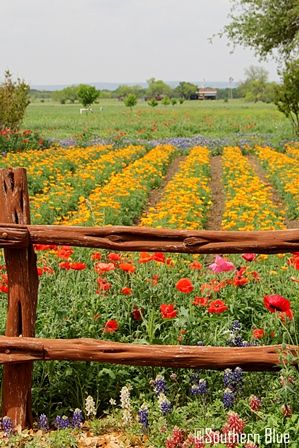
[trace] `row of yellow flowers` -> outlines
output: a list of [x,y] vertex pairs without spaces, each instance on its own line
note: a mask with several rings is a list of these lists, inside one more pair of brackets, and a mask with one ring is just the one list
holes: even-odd
[[33,218],[35,223],[53,223],[57,224],[69,211],[77,210],[80,196],[88,197],[88,195],[96,185],[102,185],[109,179],[112,174],[121,170],[129,163],[137,158],[142,156],[146,151],[144,147],[138,146],[130,146],[119,150],[112,150],[103,154],[98,158],[94,157],[87,162],[89,163],[78,164],[74,173],[70,171],[65,174],[56,173],[56,177],[52,176],[48,185],[41,194],[37,194],[31,198],[31,206]]
[[143,214],[140,224],[143,226],[162,227],[186,229],[202,229],[205,220],[207,208],[210,203],[210,190],[209,186],[210,174],[210,160],[209,149],[202,147],[193,147],[186,159],[179,164],[178,171],[165,187],[161,200],[153,207]]
[[28,178],[29,191],[32,196],[38,193],[47,193],[53,184],[57,184],[57,178],[63,179],[66,176],[73,176],[74,172],[82,170],[87,164],[98,158],[103,154],[111,150],[111,146],[105,145],[99,145],[83,148],[75,147],[67,148],[51,148],[43,150],[33,150],[20,153],[8,153],[7,156],[0,159],[0,167],[26,167]]
[[299,165],[298,160],[285,154],[276,151],[269,147],[256,146],[255,150],[264,168],[266,169],[268,176],[285,201],[288,210],[288,215],[291,219],[295,219],[299,217]]
[[286,150],[286,154],[289,156],[294,157],[297,159],[299,159],[299,143],[291,143],[293,144],[289,144],[285,145]]
[[170,145],[159,145],[148,152],[145,156],[130,164],[119,173],[113,174],[109,182],[105,186],[99,185],[94,189],[87,199],[81,196],[79,206],[77,211],[71,212],[62,222],[62,224],[69,225],[92,224],[93,225],[112,225],[116,224],[131,225],[136,221],[145,205],[147,201],[150,190],[158,186],[162,180],[165,173],[166,169],[175,153],[175,148]]
[[236,147],[225,147],[223,153],[223,170],[226,200],[225,203],[225,209],[222,221],[222,228],[225,230],[231,230],[235,229],[247,231],[258,230],[271,230],[284,228],[285,212],[274,205],[272,198],[272,190],[270,186],[263,183],[260,179],[254,172],[247,158],[242,155],[240,148]]

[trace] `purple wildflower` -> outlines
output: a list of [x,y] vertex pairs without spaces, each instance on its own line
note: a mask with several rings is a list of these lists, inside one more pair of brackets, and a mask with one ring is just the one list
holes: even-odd
[[171,403],[163,393],[161,393],[158,400],[160,408],[161,411],[164,416],[168,414],[171,410],[172,409],[172,405]]
[[41,414],[39,418],[38,425],[39,429],[44,430],[42,431],[47,431],[49,428],[48,419],[46,415],[45,414]]
[[156,394],[160,394],[165,392],[166,388],[166,383],[165,378],[161,375],[157,375],[153,383],[154,385],[154,389]]
[[226,409],[230,409],[233,405],[235,400],[235,395],[233,391],[229,388],[226,388],[224,392],[223,399],[224,408]]
[[69,418],[65,416],[62,417],[58,415],[55,419],[54,424],[58,430],[65,429],[69,427],[70,425]]
[[72,427],[75,428],[80,428],[81,424],[83,421],[83,417],[82,410],[76,408],[73,413],[72,418]]
[[2,426],[4,433],[5,436],[10,436],[12,434],[13,430],[13,425],[11,420],[10,417],[6,416],[5,415],[2,419]]
[[138,417],[139,421],[141,424],[144,432],[147,430],[148,426],[148,409],[146,405],[147,404],[143,404],[138,411]]

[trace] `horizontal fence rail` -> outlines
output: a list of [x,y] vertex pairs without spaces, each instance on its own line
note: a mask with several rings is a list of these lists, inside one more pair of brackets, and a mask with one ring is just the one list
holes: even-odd
[[0,223],[0,247],[23,248],[31,244],[46,244],[69,245],[80,247],[98,248],[121,251],[156,251],[180,253],[208,254],[252,252],[269,254],[274,253],[299,251],[299,229],[294,229],[274,231],[255,231],[249,232],[227,231],[195,231],[164,229],[156,229],[145,227],[115,226],[95,227],[82,227],[42,225],[9,225]]
[[[126,343],[120,343],[94,339],[57,339],[19,338],[0,337],[0,364],[30,361],[66,360],[71,361],[94,361],[98,362],[139,366],[155,366],[177,368],[205,368],[221,370],[238,366],[245,370],[263,371],[281,368],[288,357],[288,363],[297,365],[296,356],[299,356],[299,346],[284,346],[280,345],[239,347],[222,347],[208,346],[204,347],[176,345],[149,345]],[[289,357],[294,359],[290,362]]]

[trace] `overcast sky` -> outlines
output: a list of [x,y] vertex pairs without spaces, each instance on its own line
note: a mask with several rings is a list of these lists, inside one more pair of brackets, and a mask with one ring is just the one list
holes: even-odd
[[144,81],[151,77],[166,80],[192,80],[227,81],[230,76],[236,81],[244,79],[244,69],[252,64],[264,66],[269,72],[271,79],[277,79],[275,62],[261,63],[249,49],[238,48],[232,55],[225,39],[215,38],[212,44],[208,41],[212,35],[220,31],[228,19],[230,0],[0,0],[0,77],[7,68],[31,84],[68,84],[84,82],[127,82]]

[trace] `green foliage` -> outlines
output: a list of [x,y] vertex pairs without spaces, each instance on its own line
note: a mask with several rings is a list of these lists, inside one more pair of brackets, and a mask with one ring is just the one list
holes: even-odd
[[2,129],[9,128],[15,130],[19,128],[24,116],[26,109],[30,102],[29,93],[30,89],[28,84],[27,84],[22,80],[18,78],[17,81],[13,81],[11,73],[7,70],[5,73],[4,82],[0,86],[0,130]]
[[295,134],[299,136],[299,59],[286,63],[286,68],[282,73],[282,77],[283,83],[277,86],[274,101],[280,111],[287,117],[291,120]]
[[[260,57],[266,57],[276,51],[279,56],[284,59],[290,56],[298,54],[299,34],[299,23],[298,19],[299,13],[299,5],[298,0],[233,0],[230,18],[232,22],[224,27],[224,34],[235,44],[247,46],[253,48]],[[234,14],[236,10],[240,13],[238,15]]]
[[273,102],[276,83],[270,83],[267,81],[268,77],[268,72],[264,68],[256,66],[251,66],[245,70],[246,78],[244,82],[239,85],[238,90],[239,94],[247,101],[257,102],[258,101],[269,102]]
[[14,131],[9,129],[5,129],[0,132],[0,153],[5,154],[9,152],[20,152],[32,149],[41,149],[49,147],[49,143],[47,139],[41,138],[39,134],[30,130],[18,131]]
[[84,84],[80,84],[78,88],[77,93],[79,99],[84,107],[87,107],[92,105],[96,100],[99,96],[99,91],[93,86],[88,85]]
[[153,99],[149,100],[148,103],[149,106],[154,107],[158,106],[158,102],[157,101],[154,97]]
[[52,94],[52,98],[57,101],[58,101],[62,104],[69,102],[73,105],[78,99],[78,87],[76,86],[70,86],[58,91],[54,91]]
[[138,98],[140,98],[145,95],[145,89],[142,87],[138,85],[129,86],[127,85],[121,85],[115,90],[113,92],[112,96],[118,98],[124,98],[130,95],[134,95]]
[[175,92],[181,97],[187,100],[191,98],[192,95],[198,93],[198,86],[189,82],[182,81],[184,82],[180,82],[178,86],[175,88]]
[[135,105],[136,107],[137,101],[137,97],[136,95],[131,93],[125,97],[124,102],[125,106],[130,108],[132,110]]
[[161,101],[164,106],[166,106],[170,105],[170,100],[168,96],[166,96],[161,100],[163,101]]
[[170,86],[163,81],[161,80],[157,80],[154,78],[149,78],[151,79],[147,80],[148,85],[147,92],[146,92],[148,97],[153,98],[164,96],[171,96],[172,90]]

